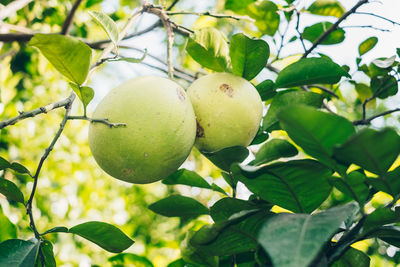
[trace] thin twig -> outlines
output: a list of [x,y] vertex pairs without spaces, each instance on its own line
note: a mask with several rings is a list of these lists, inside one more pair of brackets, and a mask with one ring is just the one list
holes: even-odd
[[53,149],[63,130],[68,120],[68,116],[71,110],[72,104],[75,98],[75,94],[71,93],[70,97],[68,97],[69,101],[65,107],[66,111],[63,119],[55,136],[50,144],[46,149],[40,160],[34,176],[33,177],[34,180],[32,190],[29,198],[26,204],[26,211],[29,216],[30,220],[30,225],[37,239],[40,239],[40,235],[35,225],[35,224],[32,212],[32,203],[36,191],[38,180],[41,169],[45,161]]
[[251,17],[243,16],[237,16],[221,14],[215,14],[208,11],[204,12],[199,12],[183,11],[179,11],[177,12],[166,12],[168,16],[179,15],[187,15],[204,16],[208,16],[216,18],[223,18],[237,20],[247,20],[254,21],[254,19],[249,18]]
[[366,28],[380,31],[385,32],[390,32],[390,30],[376,27],[371,25],[350,25],[346,26],[342,26],[342,28]]
[[373,120],[379,117],[380,117],[396,112],[400,111],[400,108],[396,108],[396,109],[386,111],[370,117],[365,119],[353,121],[353,125],[369,125],[371,122]]
[[338,28],[339,24],[343,21],[350,15],[356,12],[357,9],[361,6],[369,1],[370,0],[359,0],[357,4],[352,8],[344,14],[322,34],[315,40],[312,46],[307,50],[305,52],[302,57],[303,58],[307,57],[319,44],[323,41],[334,31]]
[[111,123],[107,118],[103,119],[90,118],[86,116],[68,116],[67,120],[84,120],[88,121],[92,123],[101,123],[106,125],[111,128],[124,127],[126,127],[126,124],[124,123]]
[[61,34],[64,35],[68,35],[69,32],[72,25],[75,13],[79,6],[82,1],[83,0],[76,0],[73,5],[69,13],[62,26]]
[[314,87],[319,89],[331,95],[336,98],[339,98],[339,96],[334,92],[328,88],[320,85],[309,85],[306,87],[310,88]]
[[300,13],[297,9],[296,11],[295,9],[297,17],[296,28],[295,27],[297,34],[298,32],[299,38],[300,40],[303,48],[305,52],[307,51],[304,41],[302,34],[299,29],[300,19]]
[[[190,83],[194,81],[195,79],[196,78],[189,77],[182,73],[178,72],[174,72],[174,78],[178,78],[186,81]],[[139,64],[150,67],[150,68],[158,70],[166,74],[168,74],[168,70],[164,68],[154,65],[150,64],[146,62],[140,62]]]
[[368,15],[376,17],[389,22],[393,24],[394,25],[400,26],[400,23],[389,19],[385,17],[372,13],[366,12],[354,12],[354,14],[364,15]]
[[170,6],[166,8],[166,11],[170,11],[180,0],[174,0],[173,4],[172,2]]
[[174,38],[174,34],[173,23],[168,16],[167,12],[164,9],[160,8],[148,3],[144,3],[144,8],[146,12],[151,13],[159,17],[162,22],[167,33],[167,57],[168,73],[168,77],[172,80],[174,76],[173,71],[174,73],[173,60],[173,53],[172,53]]
[[65,107],[71,103],[71,99],[75,97],[75,96],[70,95],[69,97],[60,101],[48,104],[48,105],[40,107],[30,111],[26,112],[20,112],[20,115],[17,116],[7,120],[3,121],[0,122],[0,129],[4,128],[10,125],[13,125],[22,120],[28,118],[33,117],[40,114],[49,112],[50,111],[61,107]]
[[290,23],[288,22],[284,31],[283,34],[280,34],[280,46],[277,51],[277,55],[275,57],[271,62],[272,63],[278,60],[282,49],[284,44],[284,39],[289,28]]

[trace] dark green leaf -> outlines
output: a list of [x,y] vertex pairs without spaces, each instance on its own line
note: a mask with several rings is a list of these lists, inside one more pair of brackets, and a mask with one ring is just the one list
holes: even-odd
[[32,239],[28,241],[17,239],[10,239],[0,243],[0,266],[9,267],[7,266],[18,267],[34,267],[36,257],[38,253],[39,246],[40,242],[36,239]]
[[230,225],[225,228],[218,234],[216,238],[209,243],[205,245],[196,244],[193,242],[189,242],[194,246],[205,254],[210,255],[220,256],[236,254],[244,252],[253,250],[257,248],[258,244],[255,238],[260,228],[267,218],[271,217],[271,213],[262,212],[258,212],[254,214],[250,214],[237,222]]
[[[344,221],[351,216],[358,207],[354,202],[343,206],[335,207],[313,215],[299,214],[279,214],[272,217],[263,224],[258,236],[258,240],[262,246],[267,252],[271,258],[274,266],[297,267],[307,267],[315,258],[324,245],[332,236]],[[291,252],[290,257],[286,254],[282,252],[282,248]]]
[[271,203],[295,212],[309,213],[318,208],[327,197],[331,191],[331,187],[328,180],[332,173],[328,168],[316,161],[307,159],[308,160],[296,160],[285,162],[280,162],[259,168],[247,166],[234,165],[234,173],[242,183],[244,183],[249,190],[263,199]]
[[310,92],[298,91],[286,91],[282,92],[279,92],[273,99],[266,115],[263,120],[263,129],[270,132],[271,131],[278,128],[279,130],[279,127],[277,115],[279,111],[283,108],[287,107],[289,105],[299,105],[297,104],[312,106],[319,108],[322,104],[323,100],[323,96],[319,94]]
[[209,210],[199,202],[192,198],[179,195],[171,195],[152,204],[147,208],[158,214],[169,217],[182,217],[191,218],[196,217],[202,215],[209,214]]
[[0,207],[0,226],[1,224],[0,231],[0,242],[2,242],[8,239],[12,239],[17,237],[17,229],[15,225],[5,216],[2,210],[1,205]]
[[246,10],[248,5],[254,2],[256,2],[256,0],[226,0],[225,5],[225,9],[231,10],[239,14],[244,14],[245,10]]
[[69,229],[70,233],[76,234],[98,245],[107,251],[115,253],[119,253],[130,247],[134,242],[118,228],[110,224],[102,222],[95,221],[91,221],[77,225]]
[[[332,26],[332,22],[320,22],[305,28],[302,35],[304,39],[309,41],[313,43]],[[336,44],[343,42],[345,38],[345,32],[343,29],[339,28],[329,34],[327,38],[326,38],[319,44],[323,45],[327,45]]]
[[195,172],[184,169],[181,169],[176,171],[172,174],[166,178],[162,180],[163,185],[164,184],[170,185],[181,184],[191,186],[195,186],[195,187],[211,189],[211,187],[207,181],[206,181],[199,175]]
[[11,164],[5,159],[2,157],[0,157],[0,170],[3,170],[7,168],[10,168]]
[[[54,257],[53,248],[53,247],[52,243],[46,240],[44,240],[41,242],[40,249],[44,258],[44,266],[47,267],[56,267],[56,261]],[[40,260],[40,257],[39,258]]]
[[27,174],[31,175],[28,169],[24,166],[19,163],[15,162],[13,162],[9,168],[19,173],[23,174]]
[[44,235],[50,233],[57,233],[59,232],[64,233],[68,233],[68,229],[67,227],[59,226],[60,227],[55,227],[48,230],[41,234],[42,235]]
[[347,77],[351,78],[351,76],[342,68],[340,66],[329,59],[325,58],[304,58],[288,66],[281,71],[278,75],[276,82],[276,88],[286,88],[296,86],[315,84],[321,83],[322,84],[334,84],[340,81],[341,77]]
[[380,176],[379,179],[375,178],[367,178],[367,183],[373,186],[376,190],[381,191],[382,191],[391,195],[395,198],[397,199],[400,195],[400,179],[397,177],[400,177],[400,166],[395,169]]
[[[377,174],[384,175],[398,156],[400,152],[400,137],[395,130],[388,128],[378,131],[370,128],[366,128],[354,135],[345,143],[339,147],[335,148],[334,152],[335,156],[338,160],[347,164],[351,164],[353,163],[373,173]],[[338,128],[334,131],[336,136]]]
[[231,164],[237,162],[241,162],[247,158],[249,154],[249,152],[247,148],[239,146],[233,146],[235,147],[231,147],[225,148],[216,152],[208,153],[203,152],[204,155],[215,165],[225,171],[230,171]]
[[234,198],[226,197],[225,197],[216,202],[210,209],[210,214],[214,222],[218,222],[228,220],[232,215],[242,211],[254,210],[255,209],[259,208],[261,207],[252,202]]
[[361,234],[365,234],[387,224],[393,224],[399,222],[400,222],[400,212],[399,208],[394,211],[389,208],[383,207],[378,207],[375,211],[368,215],[364,223],[363,229]]
[[261,97],[262,101],[264,101],[268,100],[272,98],[276,95],[275,85],[273,81],[268,79],[266,80],[265,80],[256,86],[256,88],[259,93]]
[[398,91],[398,83],[395,77],[390,75],[385,75],[387,76],[374,76],[371,80],[370,86],[372,90],[377,97],[381,99],[384,99],[390,96],[396,95]]
[[35,34],[33,38],[30,40],[29,44],[38,48],[39,48],[42,53],[58,71],[70,80],[80,85],[84,83],[88,74],[92,52],[91,48],[81,41],[67,36],[55,34]]
[[400,227],[398,226],[382,226],[377,229],[378,230],[373,231],[370,235],[366,236],[366,238],[371,237],[376,237],[390,244],[399,248],[400,248]]
[[119,254],[109,258],[108,261],[113,263],[114,264],[121,264],[121,266],[128,266],[147,267],[152,267],[154,266],[150,260],[149,260],[145,257],[141,256],[131,253],[122,253],[120,254]]
[[250,145],[254,145],[263,143],[265,141],[269,138],[269,133],[263,130],[261,126],[258,131],[256,135],[252,141]]
[[335,167],[336,164],[332,157],[333,155],[333,148],[338,145],[343,144],[351,136],[355,133],[355,130],[353,124],[345,118],[329,113],[323,112],[313,108],[304,106],[291,106],[282,110],[278,115],[281,127],[288,133],[289,137],[307,153],[330,167]]
[[87,8],[88,8],[94,5],[101,3],[103,0],[87,0],[85,6]]
[[369,37],[360,44],[358,49],[359,51],[360,56],[363,55],[375,47],[378,41],[378,38],[376,37]]
[[[202,251],[196,247],[191,244],[190,240],[194,232],[190,230],[186,233],[186,235],[185,239],[181,242],[180,246],[181,250],[181,254],[183,259],[186,263],[193,264],[197,267],[218,267],[218,257],[209,254]],[[192,266],[190,265],[186,265],[185,263],[185,267],[188,266]]]
[[24,203],[24,198],[23,194],[17,186],[12,182],[4,178],[0,178],[0,193],[7,197],[10,200],[22,203]]
[[282,139],[272,139],[261,146],[259,150],[255,156],[255,160],[251,163],[254,165],[261,165],[267,163],[271,161],[276,160],[282,157],[290,157],[294,156],[298,154],[298,150],[291,144],[287,141]]
[[339,190],[343,193],[360,203],[362,205],[364,204],[369,194],[369,189],[366,183],[366,179],[365,175],[357,171],[353,171],[345,176],[344,178],[333,178],[329,181]]
[[268,44],[264,40],[258,39],[252,39],[241,33],[232,36],[230,43],[230,56],[232,64],[232,70],[233,74],[243,77],[248,80],[251,80],[257,76],[257,75],[266,65],[269,57],[270,51]]
[[312,13],[312,14],[324,16],[333,16],[339,18],[345,13],[345,8],[341,5],[339,1],[333,0],[316,0],[308,9],[308,11]]
[[186,265],[184,260],[181,258],[179,259],[178,259],[168,264],[167,267],[185,267],[189,265]]
[[80,86],[76,84],[72,83],[69,83],[71,87],[77,95],[82,102],[84,106],[84,110],[93,98],[94,96],[94,91],[91,87],[85,86]]
[[193,37],[188,38],[188,42],[186,48],[186,50],[191,57],[200,64],[204,67],[208,68],[215,71],[223,72],[227,70],[229,49],[226,39],[225,35],[213,28],[206,28],[196,31]]
[[333,263],[332,267],[369,267],[370,265],[370,259],[367,254],[354,248],[350,247],[342,257],[337,261]]
[[251,18],[255,19],[255,25],[262,34],[266,34],[272,36],[275,34],[279,27],[280,21],[280,17],[278,13],[278,8],[274,2],[266,0],[262,0],[253,3],[248,6],[246,11],[246,15],[250,16]]
[[114,44],[115,47],[117,47],[119,33],[118,30],[116,23],[106,14],[102,12],[94,11],[89,11],[89,13],[95,20],[103,29],[107,34],[110,39]]

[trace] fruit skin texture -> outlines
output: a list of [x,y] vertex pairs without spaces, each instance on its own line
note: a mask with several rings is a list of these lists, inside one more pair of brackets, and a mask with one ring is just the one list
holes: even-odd
[[187,89],[187,93],[192,103],[197,119],[197,137],[195,145],[201,152],[214,152],[227,147],[236,146],[248,146],[255,136],[258,130],[262,116],[263,104],[258,92],[252,84],[243,78],[227,73],[214,73],[202,77],[197,80]]
[[89,129],[89,146],[96,161],[101,168],[110,175],[118,179],[133,183],[141,184],[154,182],[166,177],[176,170],[185,160],[189,154],[194,144],[196,132],[196,122],[192,106],[184,90],[176,83],[168,79],[154,76],[143,76],[128,81],[110,91],[98,105],[92,118],[105,118],[114,123],[125,123],[126,127],[111,128],[101,123],[91,123]]

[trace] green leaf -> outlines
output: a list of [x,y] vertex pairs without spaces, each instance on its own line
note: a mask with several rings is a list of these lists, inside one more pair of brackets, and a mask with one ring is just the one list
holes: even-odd
[[[258,240],[271,258],[274,266],[285,267],[307,267],[316,257],[324,245],[332,236],[344,221],[350,217],[358,207],[355,203],[350,203],[346,205],[335,207],[313,215],[299,214],[279,214],[272,217],[263,224],[258,236]],[[282,248],[291,252],[290,257],[286,254],[282,252]]]
[[245,216],[237,222],[231,224],[225,228],[217,235],[215,239],[205,245],[197,244],[191,241],[190,243],[202,252],[207,255],[211,255],[220,256],[236,254],[253,250],[257,249],[258,243],[255,238],[260,228],[265,221],[270,217],[272,213],[262,212],[261,211],[256,213]]
[[29,44],[38,48],[41,52],[59,72],[70,80],[80,85],[84,83],[88,74],[89,70],[92,51],[90,47],[81,41],[67,36],[55,34],[35,34],[33,38],[30,40]]
[[181,242],[180,246],[181,250],[181,254],[184,261],[190,265],[185,264],[184,266],[190,267],[191,265],[189,264],[194,264],[193,266],[200,267],[218,267],[218,257],[211,255],[200,250],[196,247],[193,246],[190,241],[191,238],[194,233],[194,231],[190,230],[186,232],[186,234],[185,239]]
[[89,13],[93,18],[103,29],[114,44],[114,45],[116,49],[118,41],[119,37],[119,34],[118,29],[116,24],[109,16],[102,12],[94,11],[89,11]]
[[188,38],[188,42],[186,46],[186,50],[190,56],[202,66],[215,71],[222,72],[226,71],[228,68],[228,60],[229,48],[227,42],[226,36],[221,32],[213,28],[205,28],[195,32],[194,36]]
[[171,195],[152,204],[147,208],[158,214],[168,217],[177,217],[190,218],[197,217],[203,215],[209,214],[209,210],[204,206],[196,200],[192,198],[179,195]]
[[[304,39],[309,41],[313,43],[332,26],[332,22],[320,22],[305,28],[302,35]],[[328,45],[337,44],[343,42],[345,38],[345,32],[343,29],[339,28],[329,34],[320,44],[323,45]]]
[[[400,137],[394,129],[386,128],[379,131],[369,128],[367,128],[362,130],[353,136],[345,143],[344,143],[339,147],[335,148],[334,153],[336,159],[347,164],[351,164],[353,163],[375,174],[385,175],[386,172],[397,158],[400,152]],[[336,135],[339,128],[337,127],[335,133]]]
[[95,221],[91,221],[77,225],[69,229],[70,233],[76,234],[98,245],[104,249],[110,252],[119,253],[130,247],[134,242],[133,240],[126,235],[118,228],[110,224],[102,222]]
[[354,171],[344,176],[346,177],[342,178],[344,179],[338,178],[334,178],[330,179],[331,184],[335,186],[339,190],[346,195],[357,201],[360,205],[364,204],[369,194],[369,189],[366,183],[366,179],[365,175],[358,171]]
[[210,209],[210,215],[214,221],[214,222],[218,222],[228,220],[232,215],[242,211],[247,211],[252,210],[259,209],[261,205],[258,205],[252,202],[234,198],[226,197],[225,197],[216,202]]
[[355,89],[358,95],[358,98],[363,102],[367,99],[371,97],[372,97],[373,94],[371,88],[367,85],[362,83],[358,83],[355,85]]
[[[52,243],[46,240],[42,240],[44,241],[41,241],[40,249],[44,258],[44,266],[47,267],[56,267],[56,261],[54,257],[53,248],[53,247]],[[40,257],[38,257],[39,259],[40,261]]]
[[189,267],[182,258],[178,259],[168,264],[167,267]]
[[256,77],[259,72],[261,72],[266,65],[269,57],[270,51],[268,44],[264,40],[258,39],[252,39],[241,33],[232,36],[230,43],[230,56],[232,64],[232,70],[233,74],[243,77],[248,80],[251,80]]
[[269,138],[269,133],[263,130],[261,126],[258,131],[256,135],[252,141],[250,145],[254,145],[263,143],[265,141]]
[[369,37],[360,44],[358,49],[359,51],[360,56],[361,56],[368,52],[375,47],[378,41],[378,38],[376,37]]
[[247,148],[239,146],[233,146],[235,147],[231,147],[225,148],[216,152],[213,152],[209,153],[203,152],[203,155],[207,157],[212,163],[221,169],[228,172],[230,171],[231,164],[237,162],[241,162],[247,158],[249,154],[249,152]]
[[385,58],[379,58],[372,61],[373,64],[380,68],[388,68],[392,67],[395,61],[396,57],[396,55],[391,56],[393,57]]
[[0,178],[0,193],[7,197],[10,200],[22,203],[23,205],[24,201],[24,197],[23,194],[17,186],[12,182],[4,178]]
[[255,25],[262,34],[266,34],[272,36],[275,34],[279,27],[280,21],[280,17],[278,13],[278,8],[274,2],[266,0],[260,0],[262,1],[257,1],[251,4],[247,7],[246,14],[255,20]]
[[0,170],[3,170],[7,168],[10,168],[11,164],[5,159],[2,157],[0,157]]
[[367,178],[367,183],[374,187],[377,191],[382,191],[391,195],[395,198],[397,199],[400,195],[400,179],[397,178],[400,177],[400,166],[395,169],[380,176],[379,179],[375,178]]
[[390,75],[386,75],[384,76],[374,76],[371,80],[370,86],[372,91],[373,91],[375,96],[376,94],[378,98],[383,99],[384,99],[390,96],[396,95],[398,91],[398,83],[395,77]]
[[48,234],[51,233],[57,233],[59,232],[64,233],[68,233],[68,231],[69,231],[67,227],[61,226],[57,227],[55,227],[48,230],[41,234],[42,235]]
[[276,88],[286,88],[296,86],[308,85],[313,84],[334,84],[340,81],[342,76],[351,78],[351,76],[342,68],[340,66],[329,59],[325,58],[304,58],[288,66],[281,71],[278,75],[276,82]]
[[330,167],[335,167],[336,164],[333,158],[333,148],[338,145],[342,144],[352,136],[355,132],[353,124],[345,118],[329,113],[323,112],[313,108],[305,106],[291,106],[282,110],[278,115],[281,127],[286,131],[290,138],[308,154]]
[[265,80],[256,86],[256,88],[261,98],[263,102],[272,98],[276,95],[275,85],[273,81],[268,79],[266,80]]
[[226,0],[225,5],[225,9],[231,10],[239,14],[244,14],[249,4],[250,4],[257,1],[258,0]]
[[333,263],[332,267],[369,267],[370,265],[370,259],[368,255],[363,252],[351,247],[350,247],[342,257],[337,261]]
[[280,162],[262,167],[245,166],[235,165],[233,172],[244,185],[252,192],[263,199],[269,202],[294,212],[309,213],[318,208],[327,197],[331,191],[331,187],[328,180],[332,173],[330,169],[326,168],[325,166],[314,160],[307,159],[305,160],[296,160],[285,162]]
[[197,187],[202,188],[211,189],[211,187],[207,181],[206,181],[199,175],[195,172],[184,169],[179,169],[172,174],[166,178],[162,180],[162,184],[173,185],[180,184]]
[[371,235],[365,236],[365,238],[376,237],[390,244],[399,248],[400,246],[400,227],[396,226],[382,226],[377,229],[370,234]]
[[400,222],[400,211],[397,207],[395,211],[394,211],[389,208],[383,207],[378,207],[375,211],[368,215],[364,223],[364,225],[361,233],[362,235],[370,232],[377,229],[382,226],[388,224],[392,224]]
[[80,86],[76,84],[72,83],[69,83],[71,87],[77,95],[82,102],[83,105],[85,110],[86,110],[87,105],[90,103],[94,96],[94,91],[91,87],[85,86]]
[[26,167],[19,163],[15,162],[13,162],[10,166],[9,168],[19,173],[23,174],[27,174],[31,176],[30,172]]
[[284,91],[278,93],[273,99],[266,115],[264,116],[262,128],[267,131],[270,132],[275,129],[279,129],[279,127],[277,115],[280,110],[285,107],[289,105],[299,105],[297,104],[312,106],[319,108],[322,104],[323,100],[323,96],[319,94],[310,92],[300,91]]
[[121,266],[128,266],[147,267],[154,267],[154,266],[150,260],[149,260],[145,257],[141,256],[131,253],[122,253],[120,254],[119,254],[109,258],[108,261],[113,263],[114,264],[121,264]]
[[295,156],[298,154],[298,150],[291,144],[287,141],[282,139],[273,139],[263,144],[258,151],[255,156],[255,160],[251,163],[254,165],[261,165],[267,163],[271,161],[276,160],[282,157],[290,157]]
[[17,229],[15,225],[5,216],[2,210],[1,205],[0,207],[0,226],[1,224],[0,231],[0,242],[2,242],[8,239],[12,239],[17,237]]
[[10,239],[0,243],[0,266],[27,267],[34,267],[36,258],[38,253],[39,246],[40,242],[36,239],[32,239],[28,241],[23,240],[19,239]]
[[333,16],[339,18],[347,11],[345,9],[338,1],[334,0],[316,0],[308,9],[308,11],[312,13],[312,14],[324,16]]

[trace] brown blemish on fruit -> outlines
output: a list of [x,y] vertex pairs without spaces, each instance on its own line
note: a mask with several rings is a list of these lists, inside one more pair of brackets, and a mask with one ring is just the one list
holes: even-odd
[[225,84],[221,84],[219,88],[219,89],[230,97],[233,97],[233,89],[230,85],[223,83]]
[[186,98],[184,93],[181,89],[177,88],[176,90],[178,97],[181,101],[184,101]]
[[133,170],[131,169],[124,169],[122,172],[123,176],[128,176],[133,173]]
[[200,138],[203,137],[204,137],[204,130],[202,126],[201,126],[197,120],[196,119],[197,128],[196,133],[196,137]]

